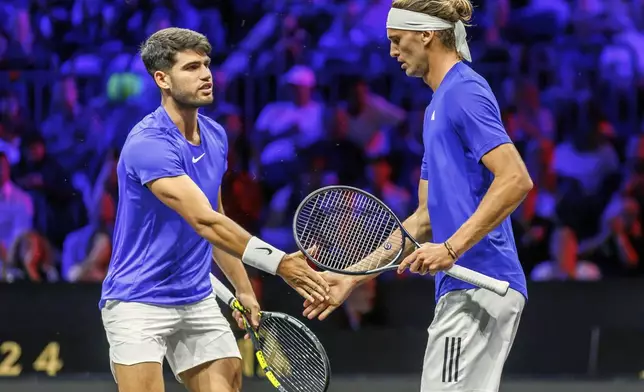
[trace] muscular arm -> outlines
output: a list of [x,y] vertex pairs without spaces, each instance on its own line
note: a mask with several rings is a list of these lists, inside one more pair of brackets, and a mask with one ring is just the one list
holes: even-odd
[[181,176],[160,178],[146,184],[156,197],[183,217],[199,235],[206,239],[217,248],[236,258],[241,259],[245,249],[252,236],[236,223],[221,213],[214,210],[204,193],[186,174]]
[[477,243],[486,235],[496,227],[515,210],[532,188],[533,184],[524,163],[514,145],[509,142],[498,146],[482,157],[481,162],[494,174],[494,179],[476,211],[452,236],[448,241],[459,256],[468,250]]
[[[245,268],[240,259],[232,256],[228,253],[222,250],[217,247],[213,247],[213,255],[214,259],[228,279],[233,285],[237,293],[253,293],[253,290]],[[221,215],[225,215],[221,195],[221,189],[220,187],[218,199],[218,211]]]
[[[419,204],[416,210],[403,222],[403,226],[409,233],[413,237],[420,243],[426,242],[432,239],[432,235],[430,219],[427,207],[428,181],[422,179],[419,181],[418,194]],[[375,274],[353,277],[356,283],[361,284],[378,276],[379,274]],[[407,241],[403,253],[404,258],[416,248],[411,241]],[[382,264],[388,264],[397,252],[392,250],[391,255],[383,258]]]

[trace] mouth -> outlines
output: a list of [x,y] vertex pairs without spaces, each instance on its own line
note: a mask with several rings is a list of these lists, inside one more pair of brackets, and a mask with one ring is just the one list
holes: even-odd
[[211,83],[207,83],[203,85],[198,89],[201,90],[208,90],[208,91],[212,90],[213,84]]

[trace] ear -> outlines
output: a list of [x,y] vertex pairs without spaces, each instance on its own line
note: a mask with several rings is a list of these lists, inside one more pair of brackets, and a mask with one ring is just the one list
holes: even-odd
[[421,33],[421,40],[423,44],[423,46],[427,47],[429,45],[433,38],[435,34],[435,32],[433,31],[424,31],[422,32]]
[[161,89],[169,89],[171,86],[170,79],[168,74],[162,71],[155,71],[154,75],[153,76],[156,83]]

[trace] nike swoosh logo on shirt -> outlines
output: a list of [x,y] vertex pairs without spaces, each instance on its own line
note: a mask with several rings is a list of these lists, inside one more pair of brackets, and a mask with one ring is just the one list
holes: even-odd
[[198,162],[200,160],[205,156],[205,153],[203,153],[203,154],[196,158],[194,157],[192,158],[192,162],[193,164]]
[[264,250],[267,252],[267,256],[268,255],[272,254],[272,250],[268,248],[260,247],[261,248],[256,248],[256,250]]

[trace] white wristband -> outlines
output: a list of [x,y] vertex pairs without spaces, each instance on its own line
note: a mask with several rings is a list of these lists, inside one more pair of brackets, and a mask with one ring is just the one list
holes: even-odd
[[271,274],[275,275],[279,265],[286,253],[278,249],[256,237],[252,236],[248,243],[242,257],[242,262],[256,268]]

